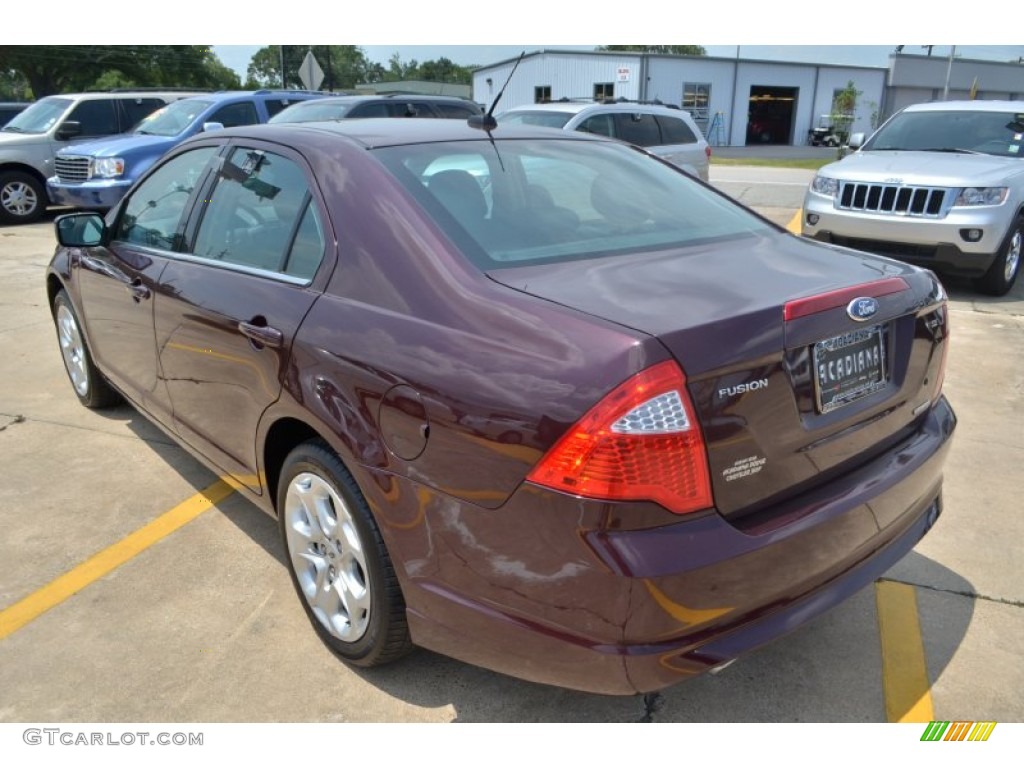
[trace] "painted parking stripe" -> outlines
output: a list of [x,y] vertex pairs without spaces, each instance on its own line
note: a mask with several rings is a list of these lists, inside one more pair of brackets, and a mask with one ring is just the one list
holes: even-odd
[[888,581],[877,581],[875,589],[882,657],[883,691],[888,722],[911,723],[929,723],[934,716],[914,586]]
[[802,230],[801,227],[802,209],[799,209],[794,215],[787,225],[786,229],[790,232],[796,235],[800,235]]
[[175,507],[21,600],[0,612],[0,639],[5,638],[49,610],[125,563],[146,549],[183,526],[233,493],[235,487],[224,479],[220,479]]

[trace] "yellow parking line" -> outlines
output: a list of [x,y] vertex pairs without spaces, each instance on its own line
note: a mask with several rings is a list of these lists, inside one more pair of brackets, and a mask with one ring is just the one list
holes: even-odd
[[934,715],[914,587],[890,581],[878,581],[875,588],[882,656],[883,691],[888,722],[913,723],[926,723],[934,720]]
[[5,638],[42,614],[117,568],[152,545],[172,533],[233,493],[233,486],[222,478],[144,526],[102,551],[23,599],[0,612],[0,639]]
[[802,219],[802,209],[799,209],[794,215],[785,228],[795,235],[800,235],[802,231],[801,225]]

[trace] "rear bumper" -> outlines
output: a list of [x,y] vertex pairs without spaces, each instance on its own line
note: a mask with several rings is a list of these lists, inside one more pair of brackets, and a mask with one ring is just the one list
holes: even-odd
[[525,484],[499,510],[485,510],[420,487],[397,497],[416,501],[416,509],[396,507],[394,490],[388,496],[396,515],[410,520],[382,520],[382,528],[405,591],[413,642],[456,658],[534,681],[601,693],[626,694],[656,691],[721,664],[800,627],[874,581],[912,549],[939,516],[942,469],[956,417],[942,398],[909,439],[857,470],[738,527],[715,513],[684,520],[666,513],[661,526],[625,531],[633,517],[652,520],[650,505],[617,505],[584,501]]

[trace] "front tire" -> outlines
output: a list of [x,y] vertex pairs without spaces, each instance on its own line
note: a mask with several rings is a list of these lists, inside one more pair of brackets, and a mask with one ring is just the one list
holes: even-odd
[[412,649],[402,593],[382,537],[361,491],[338,457],[321,441],[311,441],[297,446],[285,460],[278,483],[277,506],[280,528],[290,574],[308,617],[322,641],[343,660],[357,667],[375,667],[397,660]]
[[43,215],[47,202],[46,191],[37,179],[30,174],[20,171],[9,171],[0,174],[0,223],[11,224],[24,224],[36,221]]
[[1018,218],[1011,227],[999,250],[995,259],[985,274],[981,277],[975,280],[975,286],[979,291],[994,296],[1003,296],[1011,289],[1020,270],[1021,251],[1024,244],[1024,220]]
[[74,391],[82,405],[94,409],[109,407],[120,402],[120,396],[109,384],[95,366],[81,330],[77,316],[66,291],[62,290],[56,296],[53,306],[53,316],[65,368]]

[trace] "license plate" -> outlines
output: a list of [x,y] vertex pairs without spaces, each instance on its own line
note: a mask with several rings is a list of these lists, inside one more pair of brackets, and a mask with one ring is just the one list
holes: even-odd
[[819,413],[827,413],[864,397],[884,387],[886,383],[885,350],[881,326],[861,329],[816,342],[813,348],[816,394]]

